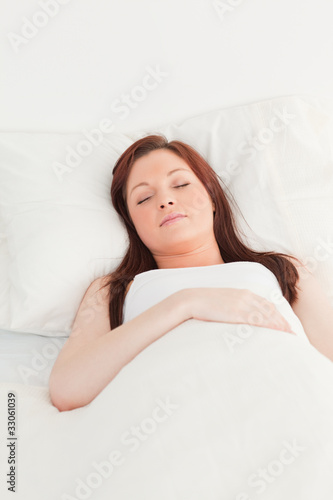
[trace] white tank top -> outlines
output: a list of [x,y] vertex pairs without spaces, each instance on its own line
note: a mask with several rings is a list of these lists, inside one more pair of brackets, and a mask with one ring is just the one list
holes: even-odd
[[283,295],[277,278],[267,267],[260,263],[244,261],[225,263],[214,265],[182,268],[154,269],[137,274],[125,298],[123,311],[124,315],[124,323],[132,319],[178,290],[186,288],[194,288],[207,287],[248,289],[274,303],[275,306],[288,322],[296,334],[309,342],[302,325],[289,303]]

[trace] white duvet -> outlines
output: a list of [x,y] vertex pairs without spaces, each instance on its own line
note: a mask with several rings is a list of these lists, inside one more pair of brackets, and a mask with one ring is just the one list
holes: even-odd
[[[1,383],[1,481],[0,498],[22,500],[57,500],[89,499],[112,500],[329,500],[333,497],[333,363],[302,338],[289,333],[255,326],[200,321],[191,319],[178,326],[145,349],[120,371],[116,376],[88,406],[61,413],[51,404],[47,387],[28,386],[16,383]],[[7,439],[7,395],[13,391],[16,401],[16,440]],[[9,456],[15,460],[15,494],[8,490]]]

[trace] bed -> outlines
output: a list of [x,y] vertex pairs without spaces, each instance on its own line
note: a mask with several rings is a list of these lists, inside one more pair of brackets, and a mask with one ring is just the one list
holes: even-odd
[[[120,132],[60,133],[0,132],[1,279],[0,284],[0,394],[1,470],[4,478],[0,485],[1,498],[11,498],[11,480],[18,499],[62,499],[85,498],[146,499],[236,499],[326,499],[332,497],[333,435],[333,362],[300,337],[262,327],[253,327],[250,334],[240,333],[239,325],[188,320],[149,346],[120,371],[116,378],[87,406],[60,413],[49,400],[48,379],[52,366],[71,330],[77,308],[89,283],[118,266],[127,244],[125,231],[112,207],[109,193],[115,160],[132,142],[150,133],[162,133],[170,140],[176,138],[194,146],[217,172],[232,198],[236,219],[247,243],[257,250],[281,251],[303,259],[322,285],[333,308],[332,210],[333,206],[333,115],[331,103],[324,99],[294,94],[237,106],[221,108],[166,125],[125,134]],[[229,349],[227,339],[237,339],[237,349]],[[15,424],[15,434],[8,434]]]

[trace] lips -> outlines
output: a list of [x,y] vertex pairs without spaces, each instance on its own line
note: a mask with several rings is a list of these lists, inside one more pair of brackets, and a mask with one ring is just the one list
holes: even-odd
[[185,215],[180,213],[174,212],[170,214],[169,214],[163,218],[161,223],[160,226],[161,226],[170,220],[174,220],[173,219],[186,217]]

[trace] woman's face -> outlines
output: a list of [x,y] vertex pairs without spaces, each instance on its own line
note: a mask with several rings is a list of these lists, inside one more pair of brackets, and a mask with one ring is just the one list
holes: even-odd
[[[126,200],[129,213],[138,234],[140,238],[154,256],[165,256],[195,252],[201,248],[205,243],[215,238],[213,230],[213,212],[215,206],[204,186],[185,161],[176,154],[166,149],[160,149],[151,152],[135,161],[133,165],[126,184]],[[171,224],[161,225],[162,219],[171,212],[178,212],[186,216]]]

